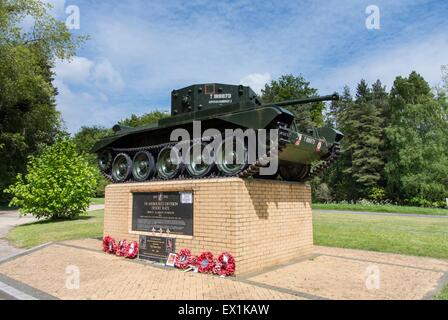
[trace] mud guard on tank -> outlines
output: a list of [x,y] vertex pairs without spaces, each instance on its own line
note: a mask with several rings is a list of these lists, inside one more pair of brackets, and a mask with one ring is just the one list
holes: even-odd
[[250,109],[246,111],[230,114],[221,115],[216,117],[224,121],[243,127],[247,128],[262,129],[267,128],[270,123],[277,118],[280,117],[279,121],[289,124],[294,120],[294,116],[289,110],[279,107],[267,107],[265,108],[260,108]]

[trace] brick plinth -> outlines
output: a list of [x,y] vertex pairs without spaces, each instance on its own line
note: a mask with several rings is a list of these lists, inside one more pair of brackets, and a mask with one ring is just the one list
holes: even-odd
[[203,251],[210,251],[217,255],[223,251],[228,251],[235,256],[237,265],[237,274],[241,274],[258,271],[301,257],[311,254],[313,247],[311,197],[310,188],[305,184],[263,180],[247,180],[236,178],[213,179],[178,181],[167,181],[125,184],[113,184],[106,187],[104,226],[104,235],[110,235],[116,239],[138,240],[139,234],[161,236],[157,233],[135,232],[131,230],[132,204],[132,192],[141,192],[194,191],[194,233],[193,237],[171,235],[176,241],[177,250],[187,247],[196,255]]

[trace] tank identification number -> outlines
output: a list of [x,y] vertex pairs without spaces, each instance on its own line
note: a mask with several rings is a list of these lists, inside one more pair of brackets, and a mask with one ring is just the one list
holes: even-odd
[[209,103],[219,104],[224,103],[232,103],[232,94],[228,93],[225,93],[221,94],[211,94]]

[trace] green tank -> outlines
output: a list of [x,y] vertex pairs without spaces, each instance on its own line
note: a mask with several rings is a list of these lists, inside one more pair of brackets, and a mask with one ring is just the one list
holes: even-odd
[[[276,179],[280,176],[285,181],[307,181],[320,174],[340,156],[340,141],[343,137],[343,133],[328,127],[306,129],[302,132],[298,130],[293,113],[282,107],[322,101],[339,100],[338,94],[265,104],[248,86],[213,83],[192,85],[178,90],[173,90],[171,94],[171,116],[145,126],[133,128],[115,124],[113,128],[114,134],[97,141],[92,150],[98,155],[98,165],[103,174],[113,182],[141,182],[149,180],[162,180],[236,176],[244,178],[251,177],[269,179]],[[189,162],[172,160],[173,148],[179,141],[170,141],[170,136],[174,129],[184,129],[192,135],[195,121],[200,121],[201,137],[184,142],[193,148],[198,143],[202,149],[219,135],[224,135],[225,129],[253,129],[258,132],[262,129],[278,129],[278,144],[273,144],[269,137],[264,141],[257,141],[257,146],[265,145],[267,151],[261,155],[257,152],[256,158],[247,156],[247,142],[235,139],[236,145],[241,144],[244,154],[242,161],[236,162],[227,161],[223,152],[212,153],[213,160],[196,159],[192,157]],[[260,173],[261,168],[268,166],[272,155],[277,154],[278,166],[275,172],[267,176]],[[214,136],[207,136],[208,129],[214,129]],[[221,137],[224,142],[227,137]]]

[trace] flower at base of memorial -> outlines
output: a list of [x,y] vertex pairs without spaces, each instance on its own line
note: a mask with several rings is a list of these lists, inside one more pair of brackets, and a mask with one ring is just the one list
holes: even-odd
[[105,251],[107,253],[111,253],[111,254],[115,253],[117,247],[115,241],[112,237],[108,236],[105,236],[103,239],[103,251]]
[[218,258],[219,270],[218,275],[226,276],[230,276],[234,274],[236,266],[234,257],[229,253],[227,252],[223,252]]
[[139,249],[139,245],[137,241],[133,241],[128,243],[127,243],[125,251],[125,255],[124,255],[126,258],[133,259],[137,257]]
[[125,256],[126,254],[127,245],[127,241],[125,240],[120,240],[117,245],[117,247],[115,253],[118,256]]
[[175,267],[181,269],[185,270],[186,269],[192,264],[192,255],[190,250],[186,248],[182,248],[177,254],[175,262]]
[[212,271],[214,266],[214,261],[213,254],[210,252],[202,252],[198,257],[197,263],[196,264],[198,267],[198,272],[203,273],[208,273]]

